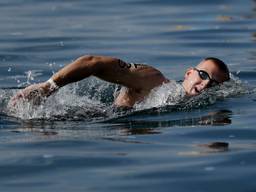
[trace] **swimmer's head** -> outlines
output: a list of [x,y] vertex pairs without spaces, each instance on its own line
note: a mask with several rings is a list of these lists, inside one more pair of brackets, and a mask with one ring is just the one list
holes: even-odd
[[230,79],[229,72],[227,65],[222,61],[219,59],[213,57],[210,57],[206,58],[201,62],[194,68],[189,68],[186,72],[184,78],[184,80],[182,84],[186,92],[186,94],[192,96],[200,94],[205,88],[208,88],[224,82]]

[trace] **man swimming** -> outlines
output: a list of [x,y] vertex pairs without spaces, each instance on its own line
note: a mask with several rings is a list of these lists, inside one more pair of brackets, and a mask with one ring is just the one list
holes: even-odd
[[[127,63],[119,59],[105,56],[83,56],[66,66],[53,75],[48,81],[41,83],[31,85],[16,94],[11,100],[12,105],[15,105],[19,99],[24,99],[31,100],[37,95],[46,97],[49,96],[60,88],[70,83],[76,82],[88,77],[93,76],[97,77],[108,82],[118,84],[123,86],[127,89],[122,89],[113,104],[118,107],[132,107],[135,103],[143,100],[150,92],[154,88],[170,81],[158,70],[148,65]],[[194,96],[200,94],[204,89],[224,82],[230,79],[229,71],[225,63],[219,59],[213,57],[205,58],[205,59],[194,68],[190,68],[185,72],[184,81],[181,83],[187,96]]]

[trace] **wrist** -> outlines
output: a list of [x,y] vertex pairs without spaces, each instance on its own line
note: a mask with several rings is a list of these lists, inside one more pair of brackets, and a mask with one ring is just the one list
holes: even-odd
[[54,82],[52,78],[51,78],[45,82],[45,87],[48,93],[51,93],[57,91],[59,88],[59,86]]

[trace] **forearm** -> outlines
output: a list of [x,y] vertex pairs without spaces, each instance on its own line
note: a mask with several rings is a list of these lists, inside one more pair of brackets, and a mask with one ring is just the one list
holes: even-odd
[[52,79],[56,84],[59,87],[65,86],[67,84],[79,81],[92,75],[96,74],[98,69],[97,68],[97,58],[93,56],[85,56],[81,57],[76,60],[63,68],[56,73],[51,77]]

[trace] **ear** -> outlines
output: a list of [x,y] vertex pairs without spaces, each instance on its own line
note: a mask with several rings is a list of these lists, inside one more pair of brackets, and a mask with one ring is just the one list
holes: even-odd
[[187,79],[190,74],[192,73],[193,69],[192,67],[191,67],[187,69],[184,76],[184,79]]

